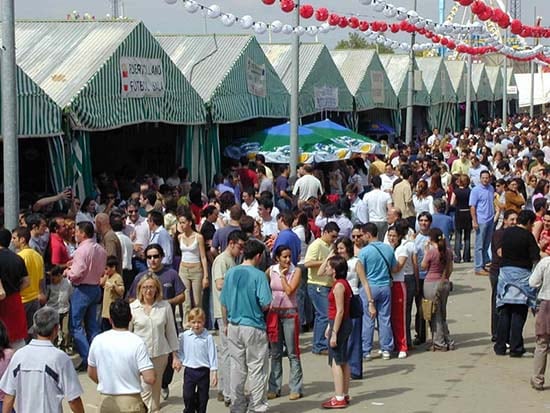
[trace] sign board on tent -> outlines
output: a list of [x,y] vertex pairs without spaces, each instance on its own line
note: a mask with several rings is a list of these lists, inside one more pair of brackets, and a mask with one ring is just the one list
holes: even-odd
[[129,98],[158,97],[163,97],[165,88],[164,85],[164,73],[161,59],[149,59],[138,57],[120,57],[120,64],[121,86],[121,93],[122,97]]
[[320,110],[327,109],[337,109],[339,102],[339,87],[323,86],[321,87],[314,87],[315,108]]
[[385,99],[384,82],[384,72],[382,71],[373,70],[370,74],[371,78],[371,91],[372,101],[375,103],[384,103]]
[[518,94],[518,90],[517,86],[508,86],[507,89],[507,94],[511,95],[515,95]]
[[266,97],[266,71],[265,64],[258,64],[249,58],[247,60],[246,73],[246,77],[248,92],[253,95],[260,97]]

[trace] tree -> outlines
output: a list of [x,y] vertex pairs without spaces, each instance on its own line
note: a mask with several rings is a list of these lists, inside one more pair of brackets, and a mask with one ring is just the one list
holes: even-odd
[[337,44],[335,48],[336,50],[355,49],[376,49],[380,53],[394,53],[393,49],[387,47],[383,45],[375,44],[369,44],[363,35],[353,32],[348,32],[348,39],[344,40],[340,40]]

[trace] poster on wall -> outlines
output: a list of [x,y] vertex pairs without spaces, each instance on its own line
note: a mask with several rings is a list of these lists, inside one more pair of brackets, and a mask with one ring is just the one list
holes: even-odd
[[375,70],[370,73],[371,79],[371,91],[372,99],[374,103],[384,103],[385,99],[384,82],[384,71],[377,71]]
[[249,58],[248,57],[246,68],[246,77],[248,92],[255,96],[262,97],[266,97],[266,71],[265,64],[258,64]]
[[321,87],[314,87],[315,108],[320,110],[331,109],[337,109],[339,102],[339,87],[323,86]]
[[162,97],[165,89],[164,84],[164,73],[161,59],[148,59],[140,57],[120,57],[120,64],[121,86],[121,96],[125,98]]

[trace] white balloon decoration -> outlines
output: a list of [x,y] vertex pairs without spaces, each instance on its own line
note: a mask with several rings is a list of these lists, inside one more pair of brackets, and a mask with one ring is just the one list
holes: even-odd
[[276,20],[272,22],[270,26],[271,26],[271,31],[274,33],[280,33],[282,29],[283,25],[282,21]]
[[298,27],[294,28],[294,32],[299,36],[303,36],[301,35],[305,34],[305,28],[301,26],[296,26]]
[[210,6],[209,6],[207,10],[207,16],[210,18],[214,19],[220,17],[221,13],[221,9],[219,5],[214,4]]
[[184,7],[188,13],[195,13],[199,8],[199,6],[196,1],[192,0],[186,0],[184,3]]
[[382,12],[386,6],[386,2],[383,0],[376,0],[376,2],[373,0],[372,6],[376,12]]
[[255,33],[260,35],[263,34],[267,31],[267,24],[263,22],[257,22],[253,25],[253,29]]
[[252,16],[248,15],[247,15],[240,17],[239,22],[240,26],[244,29],[248,29],[251,28],[254,22]]
[[230,13],[226,14],[223,14],[221,17],[222,24],[223,24],[228,27],[232,26],[235,22],[236,20],[236,16]]
[[370,5],[372,2],[372,0],[359,0],[360,3],[364,5]]
[[415,24],[419,19],[418,13],[416,11],[412,10],[410,10],[409,12],[408,10],[407,16],[411,24]]
[[398,7],[396,10],[396,19],[401,21],[406,19],[407,17],[407,12],[406,8],[402,7]]
[[415,24],[415,26],[417,29],[421,29],[425,27],[426,25],[426,21],[422,19],[418,20]]
[[323,22],[319,28],[319,31],[322,33],[328,33],[330,30],[330,25],[328,23],[324,22],[324,24]]
[[178,0],[165,0],[166,3],[170,5],[174,5],[173,4],[177,3]]
[[316,36],[318,34],[319,30],[320,29],[316,26],[308,26],[306,29],[306,33],[311,36]]
[[391,18],[395,17],[397,13],[397,10],[394,5],[388,3],[383,11],[383,13],[386,17]]
[[293,33],[294,29],[291,25],[287,24],[284,24],[282,28],[282,33],[287,35]]

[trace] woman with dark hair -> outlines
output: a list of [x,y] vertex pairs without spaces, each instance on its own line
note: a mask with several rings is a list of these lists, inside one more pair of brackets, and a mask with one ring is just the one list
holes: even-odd
[[325,336],[329,342],[329,365],[331,366],[335,390],[335,396],[323,403],[321,407],[328,408],[344,408],[348,406],[349,398],[350,368],[348,362],[348,340],[352,330],[352,324],[350,316],[350,304],[353,293],[350,285],[347,280],[348,266],[345,258],[340,256],[333,256],[328,261],[327,271],[330,272],[333,279],[333,285],[328,295],[328,316],[329,322],[325,332]]
[[95,223],[95,218],[97,205],[95,200],[91,197],[86,197],[83,201],[81,205],[80,211],[77,212],[75,219],[76,224],[83,222],[90,222]]
[[[0,320],[0,380],[5,372],[14,353],[14,350],[10,347],[8,334],[4,323]],[[0,390],[0,410],[2,409],[3,403],[4,393]]]
[[518,213],[522,210],[522,208],[525,204],[525,199],[523,195],[520,191],[520,186],[521,178],[514,178],[508,182],[507,190],[505,192],[505,200],[504,211],[508,210],[512,210]]
[[454,350],[455,346],[454,342],[450,336],[446,318],[447,314],[446,309],[448,296],[450,291],[450,284],[449,279],[453,269],[452,252],[447,246],[446,240],[441,230],[437,228],[433,228],[429,230],[429,241],[425,248],[425,253],[422,261],[421,268],[427,272],[424,284],[424,297],[433,302],[433,309],[430,324],[433,337],[432,348],[436,351],[441,351]]
[[[230,210],[233,205],[235,205],[235,201],[234,194],[228,191],[226,191],[220,195],[219,199],[220,203],[219,213],[218,226],[221,227],[228,225],[230,220]],[[245,192],[249,193],[246,190]]]
[[457,185],[454,189],[450,202],[451,206],[455,207],[455,232],[454,255],[455,263],[460,263],[462,257],[463,261],[467,262],[471,261],[470,245],[472,226],[469,204],[470,190],[470,178],[465,174],[461,174],[457,181]]
[[531,198],[531,204],[530,209],[534,211],[534,207],[533,204],[536,199],[546,197],[550,190],[550,183],[548,180],[544,179],[540,179],[537,183],[534,190],[533,194]]
[[297,306],[297,291],[301,281],[301,269],[293,265],[291,259],[291,248],[285,245],[279,245],[274,252],[276,263],[266,270],[273,296],[267,318],[267,330],[269,339],[271,343],[271,372],[269,378],[269,390],[267,394],[268,399],[273,399],[280,396],[282,385],[282,368],[283,344],[286,348],[290,365],[289,383],[290,391],[289,400],[297,400],[303,396],[303,376],[300,358],[299,340],[300,324]]
[[415,246],[413,241],[407,239],[408,231],[408,225],[407,220],[401,219],[389,228],[387,235],[389,244],[393,247],[398,269],[398,273],[393,273],[393,281],[391,287],[391,322],[394,338],[394,349],[398,354],[399,359],[406,358],[409,346],[412,342],[410,333],[412,301],[411,302],[411,309],[407,308],[408,294],[405,279],[411,277],[418,278],[418,269],[416,251]]
[[[413,202],[416,213],[417,219],[419,214],[426,211],[433,215],[434,211],[433,202],[433,197],[429,194],[427,181],[421,179],[417,184],[416,188],[416,192],[413,196]],[[416,226],[418,227],[418,222],[417,222]]]
[[200,183],[192,182],[189,194],[189,205],[194,217],[194,221],[196,225],[200,225],[201,217],[201,213],[204,206],[202,195],[202,186]]
[[430,184],[428,190],[429,195],[431,195],[434,200],[436,199],[440,199],[445,197],[445,191],[443,188],[441,180],[441,176],[439,172],[434,172],[431,177]]

